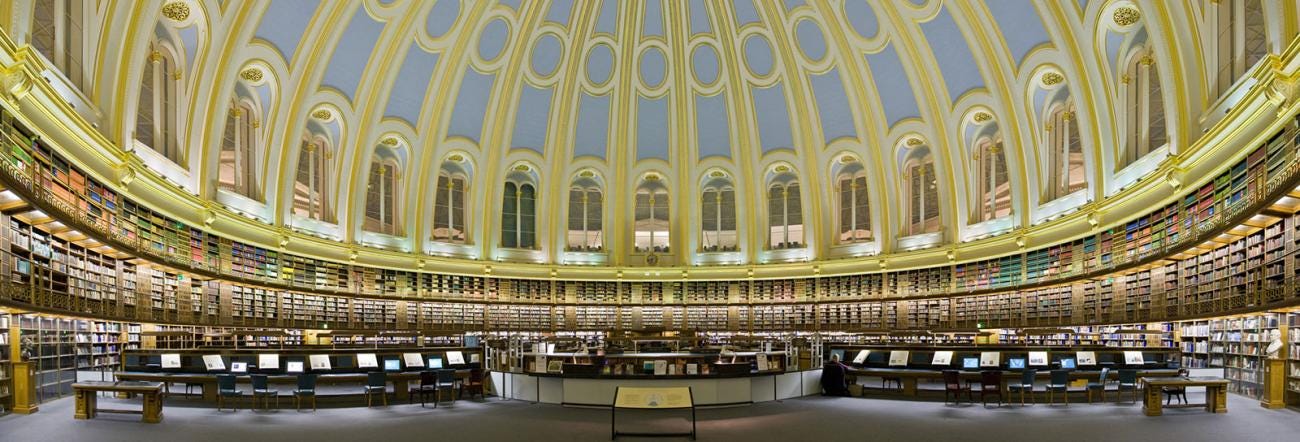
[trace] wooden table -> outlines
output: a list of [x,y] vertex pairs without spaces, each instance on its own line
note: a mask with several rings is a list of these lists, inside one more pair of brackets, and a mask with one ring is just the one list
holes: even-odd
[[[142,421],[148,423],[159,423],[163,420],[162,405],[162,383],[156,382],[134,381],[89,381],[72,384],[75,398],[75,406],[74,419],[90,419],[95,417],[98,412],[115,413],[143,414]],[[129,395],[140,394],[143,398],[143,410],[127,410],[101,409],[97,408],[98,392],[106,392],[125,393]]]
[[[162,383],[189,383],[202,385],[203,397],[204,401],[217,402],[217,373],[177,373],[117,372],[114,376],[121,381],[144,381]],[[356,395],[360,395],[360,387],[367,382],[367,373],[319,373],[316,382],[321,385],[357,385]],[[393,384],[393,393],[396,400],[407,399],[409,394],[407,383],[419,381],[419,371],[406,371],[387,373],[387,381]],[[296,385],[298,374],[272,374],[268,376],[268,384]],[[457,379],[468,380],[470,370],[457,370]],[[249,374],[236,374],[242,383],[247,380]],[[483,375],[488,376],[486,370]]]
[[[1147,377],[1143,379],[1145,385],[1144,402],[1143,410],[1147,416],[1160,416],[1164,407],[1161,395],[1163,387],[1206,387],[1206,402],[1203,406],[1207,412],[1216,413],[1227,413],[1227,393],[1228,381],[1222,378],[1212,377],[1178,377]],[[1177,407],[1198,406],[1202,404],[1173,405],[1171,408]]]
[[[918,396],[918,381],[925,379],[942,379],[942,370],[907,368],[887,368],[869,367],[867,368],[851,368],[846,371],[846,376],[861,377],[893,377],[902,380],[901,390],[902,396]],[[1177,370],[1167,369],[1137,369],[1137,375],[1139,379],[1146,379],[1156,377],[1166,377],[1176,374]],[[1069,377],[1070,381],[1083,380],[1099,380],[1100,370],[1070,370]],[[959,376],[962,380],[978,382],[981,378],[981,371],[973,370],[958,370]],[[1003,370],[1004,391],[1006,381],[1017,381],[1021,379],[1021,372],[1016,371]],[[1036,374],[1036,379],[1040,380],[1049,379],[1051,370],[1039,370]],[[1117,379],[1119,370],[1113,369],[1109,373],[1108,379]]]

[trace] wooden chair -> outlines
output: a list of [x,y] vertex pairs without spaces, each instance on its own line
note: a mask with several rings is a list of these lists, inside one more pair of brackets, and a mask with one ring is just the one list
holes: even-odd
[[[1182,404],[1187,404],[1188,400],[1186,394],[1186,386],[1166,386],[1162,388],[1162,392],[1167,396],[1166,405],[1171,404],[1173,399],[1180,398]],[[1186,377],[1189,373],[1187,369],[1179,369],[1178,374],[1179,377]]]
[[421,399],[421,406],[424,407],[427,401],[427,396],[430,392],[434,392],[436,388],[436,372],[429,370],[419,372],[419,386],[409,387],[408,404],[413,401],[414,396],[418,395]]
[[[242,390],[236,389],[236,376],[228,374],[222,374],[217,376],[218,390],[218,411],[222,411],[225,398],[230,397],[237,399],[240,397],[242,397]],[[236,399],[232,407],[233,411],[238,411]]]
[[254,406],[256,406],[258,398],[261,398],[264,408],[269,408],[270,402],[270,398],[275,397],[276,407],[278,410],[278,390],[270,389],[267,375],[263,374],[254,374],[250,376],[253,389]]
[[369,372],[367,375],[367,384],[363,387],[363,391],[367,399],[367,407],[373,406],[373,395],[378,394],[382,397],[383,405],[387,407],[387,381],[385,372]]
[[484,370],[481,368],[471,368],[469,372],[469,377],[466,381],[461,383],[460,388],[460,393],[463,398],[467,390],[472,398],[475,393],[482,399],[484,395]]
[[300,374],[297,378],[297,387],[293,392],[295,399],[295,403],[296,409],[301,410],[301,400],[305,397],[310,397],[314,412],[316,409],[316,374]]
[[1007,387],[1009,391],[1019,391],[1020,395],[1020,403],[1023,407],[1025,404],[1025,393],[1027,390],[1030,394],[1031,403],[1035,403],[1033,393],[1037,371],[1036,369],[1025,369],[1022,373],[1021,379],[1019,383],[1014,382],[1008,383]]
[[456,372],[452,369],[441,369],[436,372],[437,376],[435,390],[436,388],[435,409],[442,400],[442,392],[447,391],[451,397],[454,404],[457,384],[456,383]]
[[1003,402],[1002,390],[1003,372],[999,370],[986,370],[981,372],[981,384],[980,388],[981,398],[984,406],[987,407],[987,397],[991,395],[997,396],[998,401],[997,403],[1000,408]]
[[959,404],[960,394],[965,391],[969,402],[973,402],[971,395],[971,390],[969,386],[961,383],[959,372],[955,370],[944,370],[942,373],[945,386],[945,405],[950,395],[954,398],[953,400],[954,404]]
[[1069,403],[1068,398],[1069,370],[1052,370],[1050,373],[1050,379],[1046,389],[1049,393],[1049,404],[1054,404],[1054,397],[1056,392],[1061,392],[1064,397],[1064,402],[1067,407]]
[[1100,391],[1100,397],[1102,402],[1106,401],[1105,393],[1109,382],[1108,378],[1110,367],[1106,367],[1101,370],[1099,378],[1097,382],[1090,382],[1086,385],[1088,402],[1093,403],[1093,391]]

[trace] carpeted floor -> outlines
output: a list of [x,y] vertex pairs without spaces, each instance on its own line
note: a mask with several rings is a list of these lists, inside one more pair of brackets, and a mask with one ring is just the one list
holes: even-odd
[[[1198,408],[1167,410],[1163,417],[1145,417],[1137,404],[1073,404],[1069,406],[989,407],[882,399],[812,397],[750,406],[699,410],[698,433],[700,441],[777,441],[950,440],[1011,442],[1016,441],[1294,441],[1300,433],[1300,412],[1289,410],[1264,410],[1254,401],[1231,394],[1228,414],[1208,414]],[[321,409],[317,412],[263,411],[218,412],[191,399],[175,399],[166,404],[164,422],[156,425],[141,424],[138,415],[102,414],[95,420],[73,420],[73,399],[67,398],[44,403],[37,414],[0,416],[0,441],[125,441],[248,442],[265,440],[328,441],[415,441],[442,440],[465,441],[594,441],[609,440],[610,410],[572,408],[491,398],[485,401],[457,401],[454,406],[422,409],[419,405],[394,404],[388,407]],[[677,431],[689,429],[688,412],[665,411],[620,413],[620,431],[653,430]],[[99,406],[117,408],[138,407],[138,402],[102,398]],[[1201,394],[1191,393],[1191,402],[1203,401]]]

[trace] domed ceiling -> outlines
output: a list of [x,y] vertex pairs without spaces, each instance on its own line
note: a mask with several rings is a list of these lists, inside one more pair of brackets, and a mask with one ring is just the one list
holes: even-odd
[[[1196,3],[1111,1],[657,0],[216,1],[179,0],[132,12],[131,5],[103,5],[92,20],[105,37],[96,50],[104,70],[93,75],[85,95],[102,111],[99,127],[184,189],[266,223],[345,241],[404,251],[474,259],[609,265],[753,264],[866,256],[976,240],[1045,222],[1108,196],[1158,168],[1193,133],[1181,115],[1201,115],[1208,68],[1176,64],[1170,54],[1199,60],[1194,47],[1175,44],[1175,34],[1202,31],[1173,17],[1204,14]],[[138,139],[138,103],[144,62],[160,47],[176,60],[182,152],[165,156]],[[236,186],[223,168],[223,145],[229,144],[227,113],[250,123],[252,152],[235,170],[250,181]],[[1146,128],[1136,143],[1124,99],[1142,93]],[[301,184],[320,178],[322,189]],[[441,185],[464,192],[451,197]]]

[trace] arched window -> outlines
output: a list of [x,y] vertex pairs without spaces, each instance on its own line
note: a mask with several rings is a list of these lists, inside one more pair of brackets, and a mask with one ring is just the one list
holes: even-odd
[[908,205],[907,216],[908,234],[913,235],[937,232],[941,229],[941,223],[939,215],[939,203],[933,157],[926,151],[918,157],[910,160],[906,163],[905,177],[907,184],[907,191]]
[[535,235],[536,229],[536,193],[535,186],[530,182],[507,181],[504,189],[502,215],[502,246],[508,248],[518,248],[531,249],[536,247]]
[[1215,64],[1217,68],[1216,83],[1217,96],[1222,96],[1235,82],[1258,62],[1267,52],[1267,35],[1262,0],[1221,0],[1217,2],[1216,25]]
[[603,196],[600,185],[594,178],[586,177],[576,179],[570,188],[568,205],[568,215],[567,249],[571,251],[594,252],[603,250],[603,227],[602,223],[603,203]]
[[1049,168],[1048,175],[1049,179],[1045,191],[1044,202],[1050,201],[1063,197],[1086,187],[1086,175],[1082,148],[1078,132],[1077,120],[1074,115],[1073,103],[1067,102],[1053,108],[1044,127],[1048,152],[1047,156]]
[[332,223],[332,214],[328,200],[323,196],[327,194],[329,182],[328,160],[331,156],[329,143],[320,137],[314,137],[303,140],[298,162],[294,190],[293,213],[299,216]]
[[856,171],[848,171],[840,174],[836,184],[836,190],[838,194],[839,224],[839,242],[844,244],[869,241],[873,238],[870,214],[870,207],[867,181],[865,173],[859,166]]
[[650,175],[637,188],[635,194],[634,235],[634,247],[637,252],[643,252],[666,253],[670,251],[670,229],[669,196],[658,176]]
[[396,164],[389,161],[375,161],[371,163],[366,194],[366,216],[363,227],[365,230],[392,235],[398,234],[396,219],[398,213],[395,195],[399,182],[399,174]]
[[256,188],[255,171],[255,153],[257,149],[257,119],[253,108],[246,103],[237,103],[231,110],[225,126],[219,160],[218,187],[252,198],[259,198],[259,193]]
[[466,242],[465,226],[466,220],[466,205],[467,179],[464,173],[452,168],[452,164],[448,163],[440,171],[435,191],[435,199],[433,237],[434,241],[462,244]]
[[137,103],[137,122],[134,137],[139,141],[178,165],[184,165],[183,152],[178,139],[179,133],[178,127],[179,117],[177,109],[182,81],[182,74],[171,51],[155,41],[150,46],[142,76],[139,99]]
[[85,15],[91,2],[80,0],[36,0],[34,7],[34,13],[31,34],[31,44],[60,71],[64,74],[69,81],[82,91],[86,91],[85,76],[83,61],[86,56],[86,44],[84,32]]
[[735,189],[730,179],[724,176],[718,176],[705,183],[701,196],[701,246],[703,252],[730,252],[739,250],[736,217]]
[[1011,191],[1007,166],[1003,149],[1002,140],[985,137],[977,141],[975,157],[976,169],[976,185],[979,190],[980,199],[976,207],[974,221],[981,222],[1011,215]]
[[779,174],[769,181],[767,200],[768,200],[769,238],[768,244],[770,249],[778,249],[799,248],[804,246],[804,230],[799,182],[792,172]]
[[1135,52],[1125,66],[1125,72],[1120,78],[1124,95],[1127,131],[1125,147],[1117,164],[1120,170],[1165,144],[1167,139],[1160,79],[1152,55],[1146,50]]

